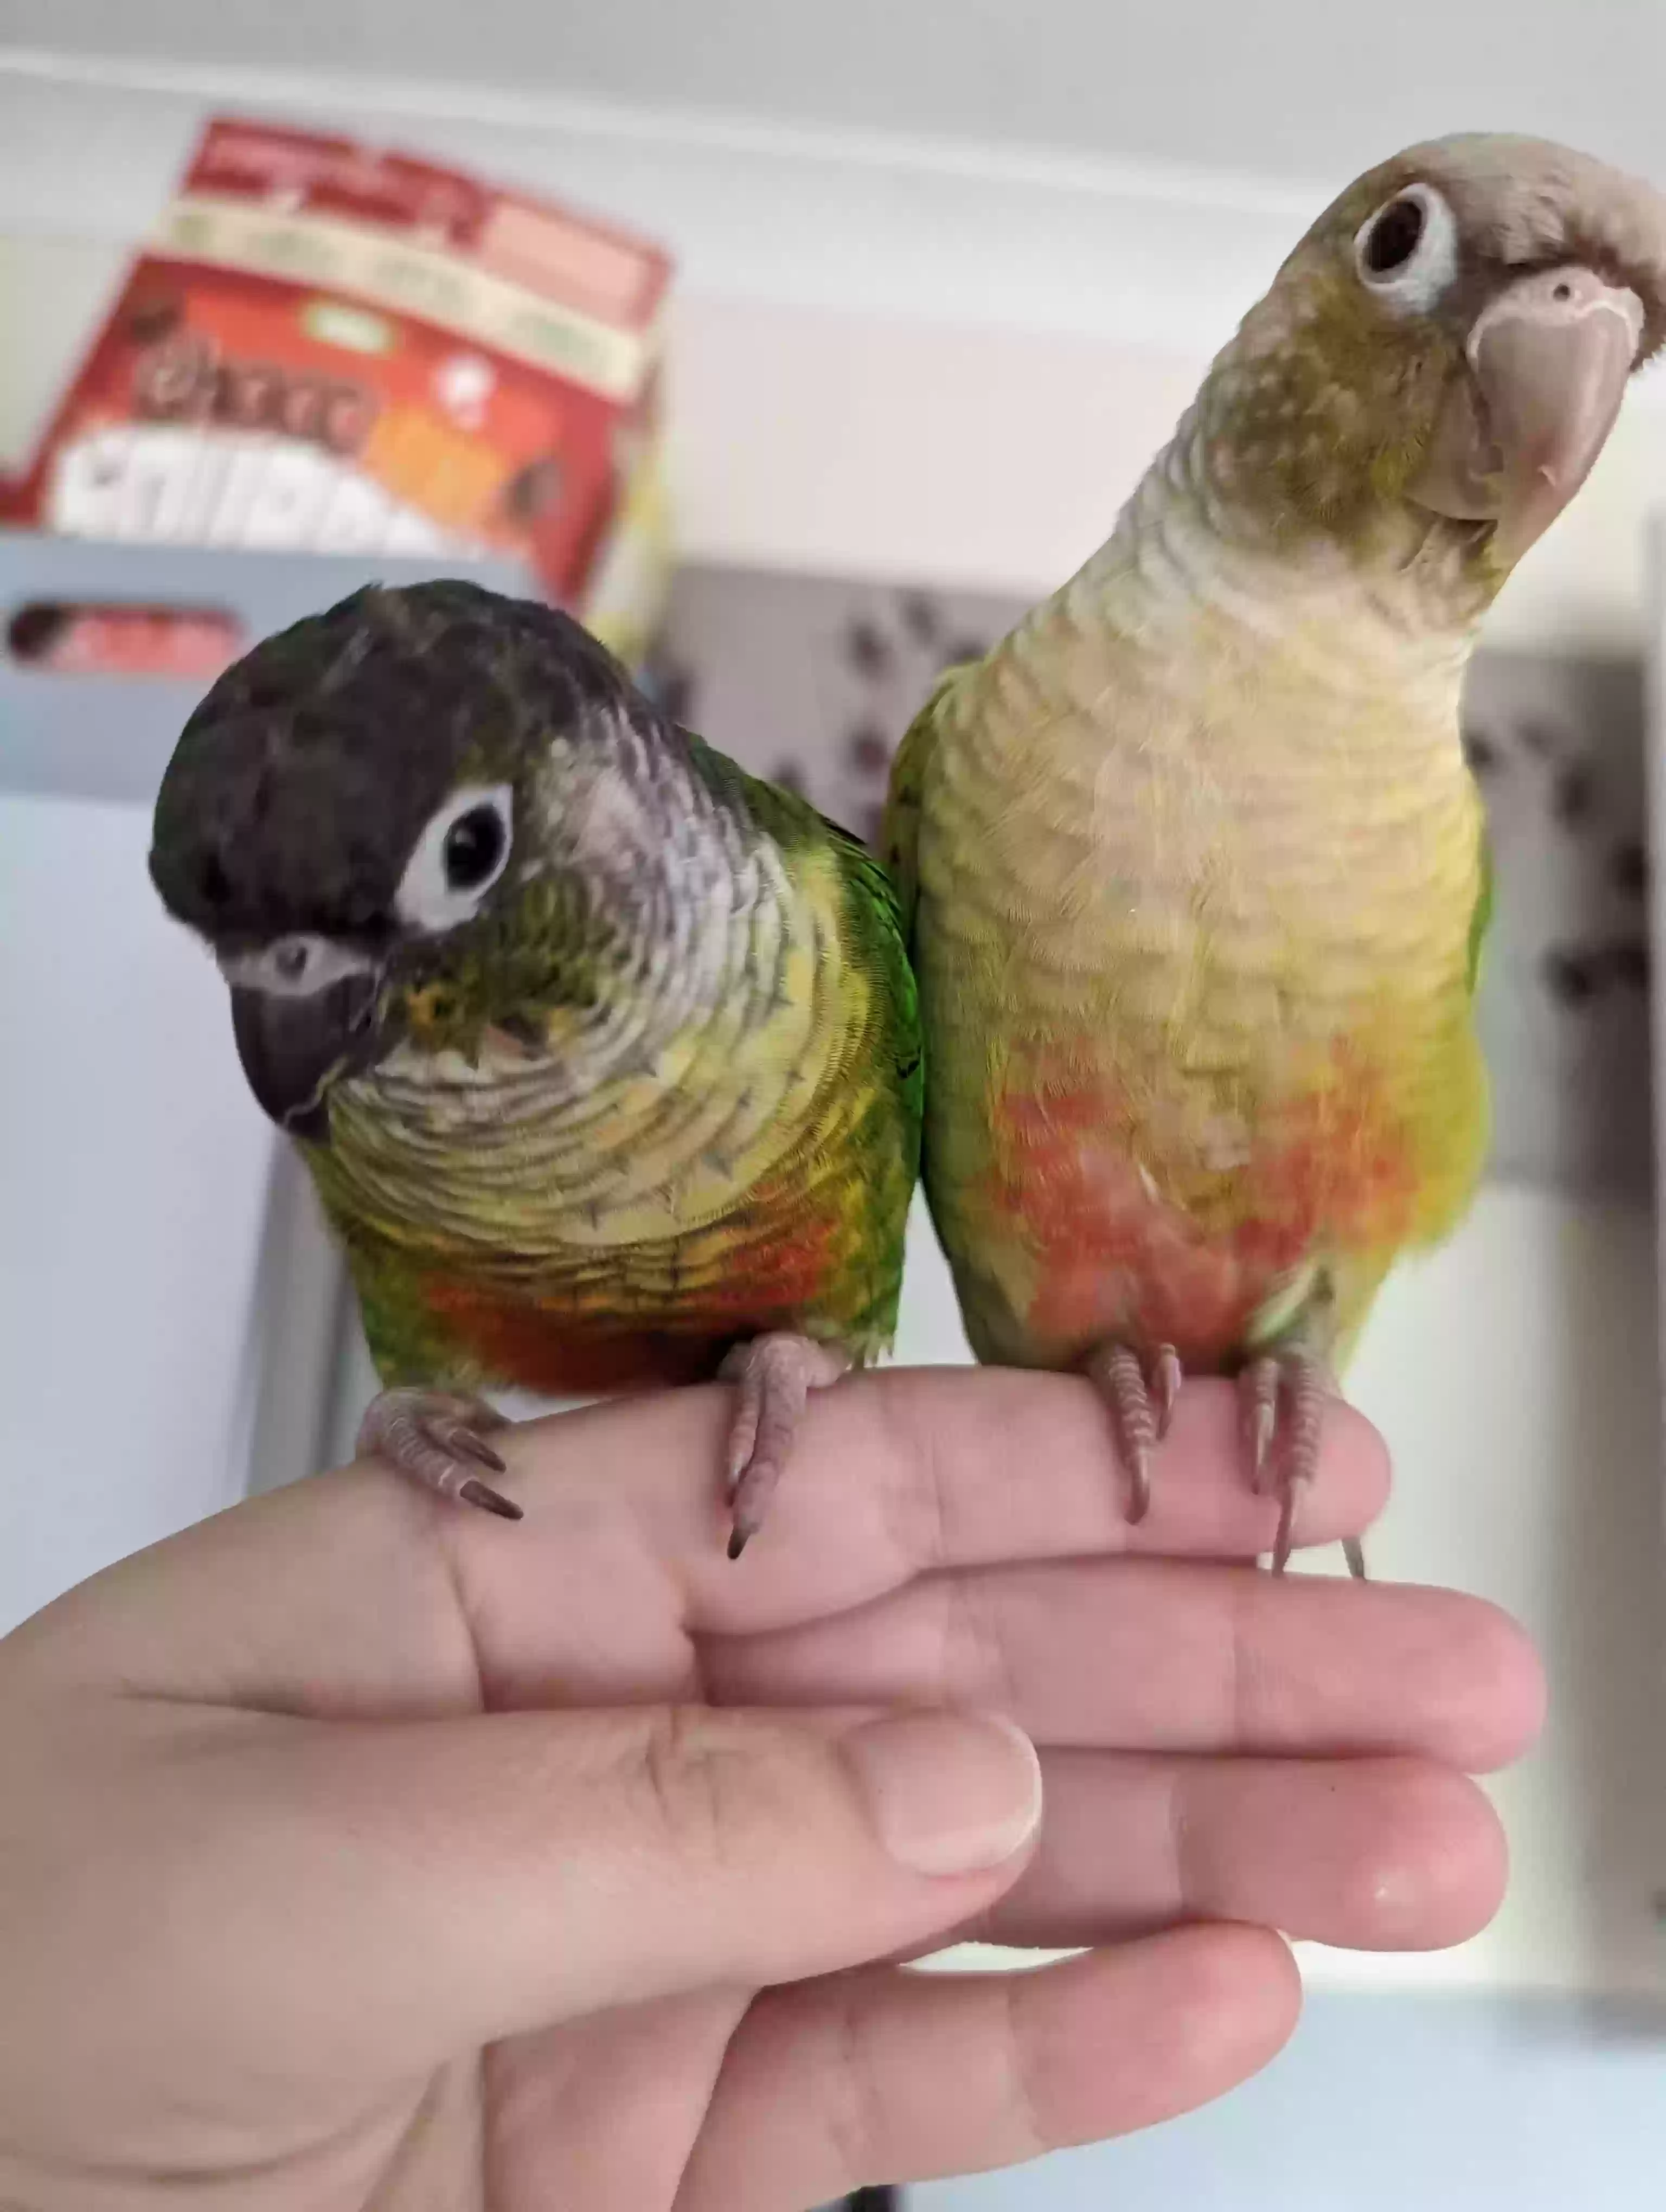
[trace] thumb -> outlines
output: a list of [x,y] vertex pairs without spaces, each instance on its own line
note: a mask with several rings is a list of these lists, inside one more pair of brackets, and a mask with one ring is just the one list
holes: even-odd
[[708,1985],[755,1986],[828,1972],[925,1941],[985,1907],[1016,1878],[1041,1815],[1041,1771],[1030,1741],[1005,1720],[924,1711],[884,1717],[629,1706],[575,1714],[516,1713],[398,1724],[281,1723],[270,1736],[263,1722],[199,1778],[218,1847],[192,1854],[218,1894],[195,1897],[195,1910],[240,1978],[234,2018],[261,2003],[264,2044],[293,2034],[311,2064],[362,2077],[366,2059],[422,2066],[503,2035],[612,2006]]

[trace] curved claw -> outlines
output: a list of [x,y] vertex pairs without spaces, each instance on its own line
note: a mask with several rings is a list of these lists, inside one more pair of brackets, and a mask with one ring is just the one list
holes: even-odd
[[[1251,1486],[1259,1495],[1274,1487],[1280,1499],[1280,1516],[1271,1559],[1274,1574],[1285,1572],[1294,1543],[1294,1526],[1299,1498],[1317,1474],[1324,1403],[1331,1388],[1326,1368],[1314,1353],[1299,1345],[1278,1354],[1262,1355],[1243,1368],[1240,1384]],[[1281,1465],[1273,1473],[1274,1443],[1281,1445]],[[1349,1553],[1350,1567],[1359,1553],[1356,1544]]]
[[771,1495],[785,1466],[811,1389],[828,1387],[847,1370],[850,1359],[841,1348],[786,1332],[775,1332],[739,1346],[726,1357],[719,1370],[720,1378],[737,1384],[738,1401],[729,1436],[726,1463],[727,1487],[733,1514],[727,1556],[737,1560],[761,1524]]
[[1177,1349],[1173,1345],[1165,1343],[1159,1346],[1154,1364],[1153,1378],[1157,1399],[1156,1437],[1159,1443],[1169,1431],[1183,1376],[1183,1368]]
[[359,1431],[358,1449],[361,1455],[379,1457],[398,1473],[440,1495],[462,1502],[508,1521],[522,1519],[523,1509],[470,1471],[478,1466],[500,1474],[508,1471],[506,1462],[481,1432],[507,1425],[503,1416],[481,1399],[464,1395],[397,1388],[380,1394],[368,1409]]
[[1298,1492],[1306,1486],[1292,1480],[1286,1482],[1281,1487],[1280,1519],[1273,1553],[1273,1572],[1280,1576],[1286,1571],[1293,1546],[1293,1532]]
[[524,1517],[524,1509],[477,1478],[469,1478],[459,1486],[457,1494],[459,1499],[496,1516],[513,1521],[519,1521]]
[[1126,1517],[1132,1526],[1143,1522],[1149,1510],[1152,1493],[1152,1482],[1148,1453],[1137,1444],[1125,1449],[1125,1455],[1129,1477],[1130,1492]]
[[450,1424],[435,1431],[436,1439],[454,1454],[469,1457],[494,1473],[507,1474],[507,1463],[500,1454],[474,1431],[460,1422]]
[[1244,1370],[1241,1386],[1244,1413],[1245,1431],[1250,1461],[1251,1487],[1260,1495],[1266,1489],[1267,1470],[1277,1424],[1278,1362],[1268,1356],[1254,1360]]
[[1086,1364],[1086,1374],[1103,1396],[1110,1413],[1114,1441],[1130,1486],[1126,1518],[1133,1524],[1143,1521],[1149,1509],[1152,1492],[1151,1456],[1159,1433],[1138,1355],[1128,1345],[1114,1344],[1092,1353]]

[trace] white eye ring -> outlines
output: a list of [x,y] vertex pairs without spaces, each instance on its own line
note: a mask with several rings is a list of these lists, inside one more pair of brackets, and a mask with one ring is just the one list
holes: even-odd
[[[490,787],[471,785],[457,787],[426,824],[408,861],[395,896],[395,912],[401,921],[426,933],[440,933],[470,920],[507,866],[512,846],[512,787],[503,783]],[[463,849],[452,835],[468,817],[489,816],[496,824],[495,834],[475,823],[473,867],[465,872],[459,867]]]
[[[1437,302],[1457,274],[1459,241],[1456,221],[1446,199],[1429,185],[1416,182],[1400,191],[1371,215],[1356,234],[1353,243],[1355,266],[1361,280],[1373,295],[1405,312],[1426,311]],[[1397,244],[1383,227],[1394,228],[1406,242],[1406,250],[1388,266],[1373,265],[1371,248]]]

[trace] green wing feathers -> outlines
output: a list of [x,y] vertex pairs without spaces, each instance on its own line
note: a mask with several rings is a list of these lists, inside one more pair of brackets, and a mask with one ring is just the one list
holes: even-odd
[[864,1007],[837,1070],[838,1180],[843,1186],[849,1267],[875,1286],[864,1323],[847,1335],[857,1351],[888,1345],[894,1330],[900,1291],[908,1207],[919,1175],[925,1074],[921,1014],[897,884],[882,860],[862,841],[822,814],[800,794],[748,775],[726,757],[696,739],[699,772],[730,804],[739,804],[781,852],[788,872],[803,887],[824,880],[837,887],[824,917],[838,937],[842,994]]
[[893,761],[881,834],[881,849],[893,883],[903,943],[911,944],[917,896],[917,843],[928,763],[938,738],[939,717],[944,699],[962,672],[961,666],[945,672],[906,732]]
[[821,813],[800,796],[758,779],[747,778],[747,797],[754,815],[790,856],[797,850],[827,849],[836,866],[843,887],[842,935],[855,969],[872,981],[878,1015],[874,1043],[884,1066],[879,1070],[888,1090],[892,1084],[903,1121],[910,1192],[919,1170],[919,1135],[924,1105],[924,1051],[916,981],[909,955],[903,890],[894,871],[859,837]]
[[859,969],[872,978],[885,1016],[882,1035],[888,1065],[901,1079],[903,1114],[916,1132],[923,1109],[923,1054],[917,989],[907,948],[907,915],[897,872],[854,834],[823,814],[799,794],[751,775],[702,741],[691,739],[702,774],[715,790],[742,799],[754,822],[769,835],[787,857],[824,851],[830,854],[845,890],[841,933]]
[[1480,884],[1470,925],[1468,960],[1468,984],[1472,997],[1478,987],[1485,945],[1493,917],[1494,903],[1494,869],[1490,837],[1483,824],[1480,839]]
[[907,950],[906,929],[897,884],[882,860],[850,834],[829,824],[847,884],[848,921],[853,941],[864,947],[879,981],[880,994],[891,1016],[887,1029],[888,1048],[898,1084],[903,1112],[914,1133],[911,1173],[917,1176],[919,1133],[924,1100],[924,1050],[916,982]]

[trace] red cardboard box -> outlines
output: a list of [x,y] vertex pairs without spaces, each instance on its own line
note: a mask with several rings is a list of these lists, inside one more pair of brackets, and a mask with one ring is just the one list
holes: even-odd
[[669,558],[659,471],[659,387],[668,257],[651,243],[544,201],[346,139],[222,117],[210,123],[183,180],[52,422],[27,476],[3,498],[5,520],[63,534],[297,551],[523,559],[550,596],[569,605],[627,658],[636,659],[657,618]]

